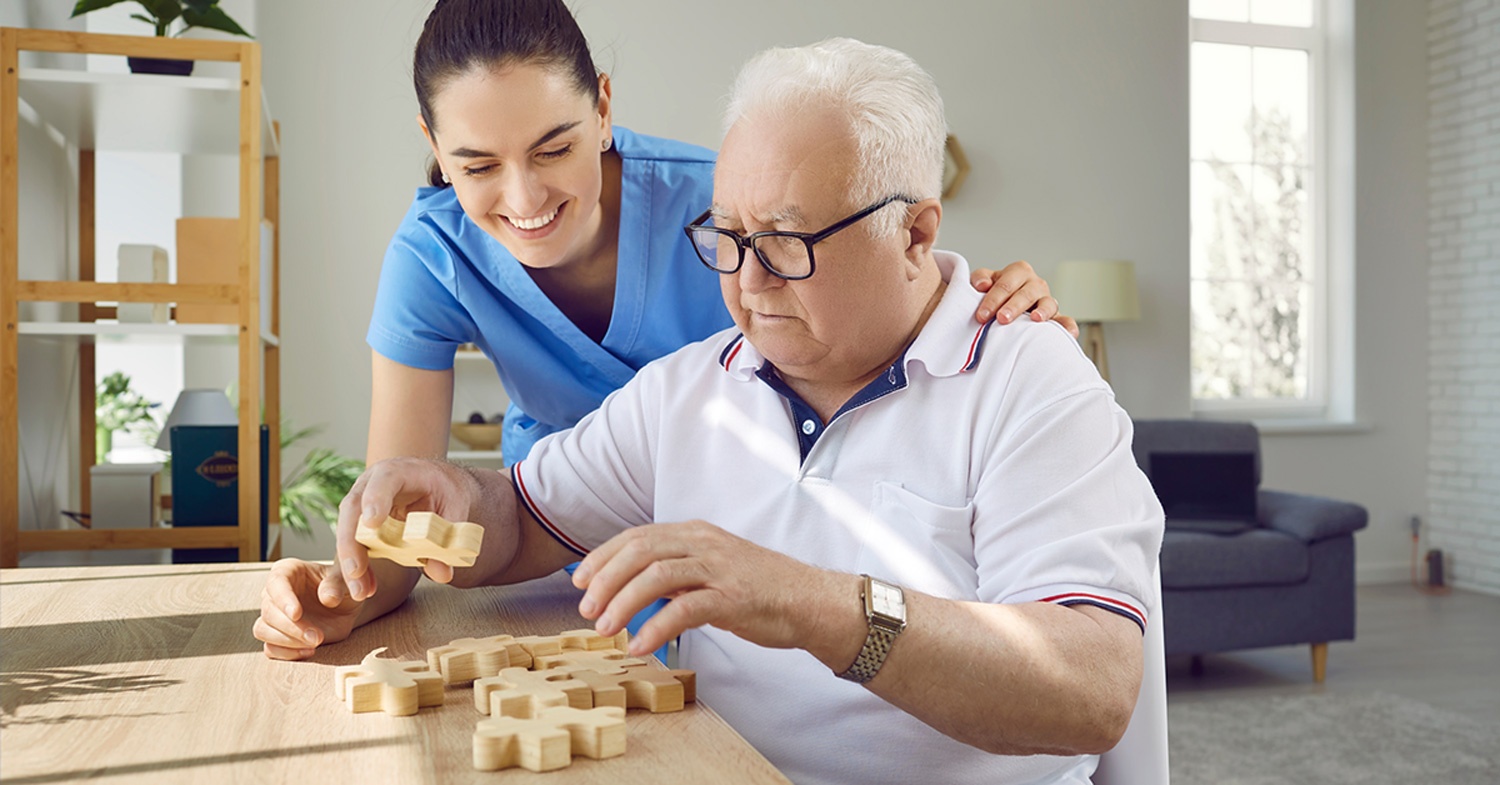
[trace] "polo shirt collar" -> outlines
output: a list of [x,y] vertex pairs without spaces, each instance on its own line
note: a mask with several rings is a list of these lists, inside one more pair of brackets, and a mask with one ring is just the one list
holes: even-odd
[[[939,377],[953,376],[976,368],[982,356],[986,336],[994,322],[978,325],[972,317],[983,296],[969,284],[969,265],[960,254],[944,251],[933,251],[943,279],[949,283],[941,299],[916,339],[898,362],[904,371],[910,372],[912,363],[920,363],[928,375]],[[718,364],[736,380],[749,382],[766,363],[764,356],[739,333],[735,333],[718,354]]]

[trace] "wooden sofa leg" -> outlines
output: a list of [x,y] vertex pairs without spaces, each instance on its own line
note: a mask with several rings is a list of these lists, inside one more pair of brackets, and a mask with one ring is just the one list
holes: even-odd
[[1328,649],[1328,642],[1311,644],[1311,650],[1313,674],[1314,681],[1320,684],[1325,681]]

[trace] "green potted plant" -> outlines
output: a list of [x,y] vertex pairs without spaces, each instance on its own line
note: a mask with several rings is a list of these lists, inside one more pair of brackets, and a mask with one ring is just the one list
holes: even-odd
[[[283,481],[279,509],[281,522],[289,530],[305,536],[311,533],[310,516],[316,516],[331,526],[336,526],[338,517],[338,505],[365,468],[363,462],[336,453],[330,449],[320,447],[312,449],[302,461]],[[297,430],[287,421],[283,420],[280,439],[283,454],[288,446],[322,431],[318,426]]]
[[[130,16],[153,26],[158,37],[180,34],[194,27],[213,29],[249,38],[254,38],[218,6],[219,0],[77,0],[70,19],[126,1],[138,3],[145,11]],[[131,72],[156,74],[189,75],[193,68],[193,61],[156,58],[128,57]],[[180,21],[180,25],[175,34],[168,32]]]
[[96,433],[96,463],[103,463],[112,448],[114,432],[128,429],[145,435],[157,426],[149,410],[156,408],[159,404],[148,400],[132,389],[130,377],[122,372],[116,371],[97,384],[96,393],[95,427]]

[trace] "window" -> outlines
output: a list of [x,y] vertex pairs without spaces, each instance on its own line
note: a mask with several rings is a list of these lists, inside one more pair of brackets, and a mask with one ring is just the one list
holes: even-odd
[[1353,92],[1343,87],[1343,69],[1330,62],[1343,47],[1330,43],[1329,5],[1322,0],[1192,0],[1190,170],[1191,381],[1194,412],[1270,419],[1346,419],[1352,363],[1345,345],[1352,320],[1350,277],[1340,261],[1346,254],[1332,205],[1353,195],[1339,187],[1333,173],[1346,169],[1329,160],[1330,127],[1345,125],[1335,117],[1333,91]]

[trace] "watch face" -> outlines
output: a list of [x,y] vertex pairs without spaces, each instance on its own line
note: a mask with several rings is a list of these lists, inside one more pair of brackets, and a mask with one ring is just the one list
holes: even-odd
[[873,612],[890,618],[898,622],[905,622],[906,614],[903,591],[899,588],[879,581],[871,581],[871,608]]

